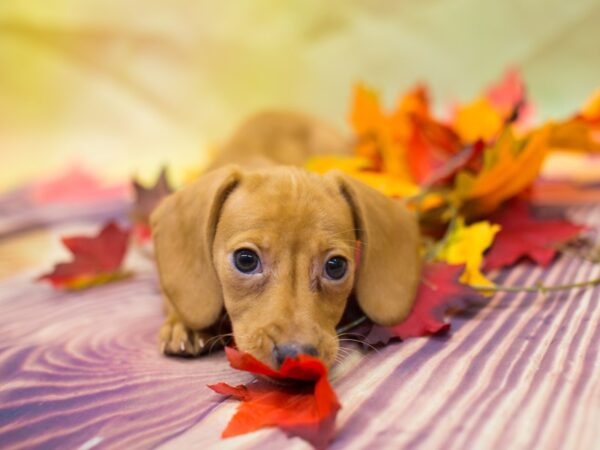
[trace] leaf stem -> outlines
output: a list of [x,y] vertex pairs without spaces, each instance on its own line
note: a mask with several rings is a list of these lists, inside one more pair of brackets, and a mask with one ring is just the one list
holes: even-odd
[[338,335],[348,331],[361,324],[367,320],[367,317],[364,315],[357,319],[352,322],[337,329],[336,331]]
[[600,277],[598,277],[593,279],[585,281],[560,285],[547,286],[540,283],[533,286],[504,286],[500,285],[494,286],[482,286],[472,285],[471,287],[479,291],[498,292],[537,292],[543,294],[549,292],[573,289],[578,289],[600,285]]

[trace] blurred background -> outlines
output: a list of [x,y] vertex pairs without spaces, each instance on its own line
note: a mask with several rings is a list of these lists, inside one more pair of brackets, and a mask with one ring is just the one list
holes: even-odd
[[133,174],[150,179],[162,164],[168,162],[177,181],[190,169],[205,164],[211,153],[241,119],[258,110],[272,107],[301,109],[326,119],[347,131],[346,117],[352,84],[360,79],[379,91],[390,106],[398,94],[418,81],[426,81],[438,106],[474,97],[486,84],[500,77],[507,66],[520,66],[540,119],[565,116],[575,111],[600,84],[600,0],[500,0],[369,0],[294,0],[290,1],[138,0],[119,1],[91,0],[1,0],[0,9],[0,191],[79,163],[101,173],[109,180],[120,180]]

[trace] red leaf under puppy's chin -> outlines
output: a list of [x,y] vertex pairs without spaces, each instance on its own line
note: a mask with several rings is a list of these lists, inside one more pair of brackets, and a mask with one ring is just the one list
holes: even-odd
[[223,438],[246,433],[265,427],[278,427],[291,436],[298,436],[310,443],[316,448],[325,448],[334,435],[335,419],[338,411],[341,407],[327,377],[327,367],[318,359],[304,354],[295,359],[286,359],[279,370],[272,369],[248,354],[226,347],[226,353],[232,367],[259,375],[260,379],[246,385],[232,386],[222,383],[208,386],[216,392],[225,395],[230,395],[241,401],[240,406],[223,433]]

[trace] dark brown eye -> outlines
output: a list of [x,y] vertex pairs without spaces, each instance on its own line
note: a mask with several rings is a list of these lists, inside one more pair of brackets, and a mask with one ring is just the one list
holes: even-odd
[[260,260],[257,254],[253,250],[247,249],[241,249],[235,251],[233,257],[233,261],[235,266],[240,272],[245,273],[253,273],[259,268],[260,264]]
[[348,264],[346,258],[339,256],[334,256],[328,260],[325,264],[325,274],[327,278],[334,280],[338,280],[344,277],[346,273]]

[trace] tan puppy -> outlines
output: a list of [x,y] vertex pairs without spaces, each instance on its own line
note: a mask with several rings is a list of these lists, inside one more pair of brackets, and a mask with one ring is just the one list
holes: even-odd
[[[167,198],[152,216],[153,235],[161,285],[166,299],[168,316],[159,333],[163,351],[168,354],[196,355],[203,352],[210,335],[208,331],[221,317],[224,308],[231,320],[235,341],[239,349],[276,368],[285,357],[305,353],[319,356],[329,366],[335,361],[339,345],[335,329],[342,316],[348,298],[353,292],[365,314],[376,323],[387,325],[398,323],[409,314],[419,279],[418,228],[416,221],[403,205],[336,171],[322,176],[289,166],[272,165],[279,162],[301,164],[309,155],[342,151],[343,143],[332,130],[311,119],[288,113],[273,113],[260,116],[246,123],[225,148],[218,164],[223,164],[235,158],[246,167],[229,164],[209,172],[194,183]],[[356,258],[356,243],[360,241],[360,262]]]

